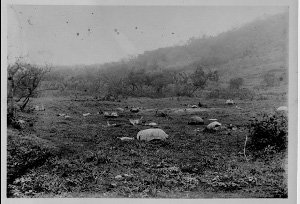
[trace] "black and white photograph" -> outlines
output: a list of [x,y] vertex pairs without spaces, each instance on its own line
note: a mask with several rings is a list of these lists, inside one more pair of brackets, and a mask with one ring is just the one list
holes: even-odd
[[296,203],[297,189],[297,120],[298,116],[297,25],[298,1],[292,0],[251,4],[247,1],[234,1],[230,4],[204,2],[191,4],[187,1],[142,4],[108,3],[104,1],[60,2],[6,1],[4,5],[6,20],[1,38],[6,43],[0,47],[7,52],[1,54],[1,88],[1,187],[1,196],[9,201],[15,198],[44,198],[161,199],[204,199],[208,201],[219,199],[271,199],[279,203]]

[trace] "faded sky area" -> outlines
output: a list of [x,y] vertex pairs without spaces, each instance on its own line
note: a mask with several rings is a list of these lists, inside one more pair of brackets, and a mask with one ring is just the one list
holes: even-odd
[[157,48],[176,45],[185,43],[190,37],[199,37],[204,34],[209,35],[215,35],[246,23],[258,18],[286,11],[286,7],[231,7],[177,6],[51,6],[12,5],[14,6],[8,6],[8,57],[9,63],[13,62],[17,56],[25,56],[28,61],[39,64],[49,63],[57,65],[92,64],[116,61],[126,57],[142,53],[147,50],[152,50]]

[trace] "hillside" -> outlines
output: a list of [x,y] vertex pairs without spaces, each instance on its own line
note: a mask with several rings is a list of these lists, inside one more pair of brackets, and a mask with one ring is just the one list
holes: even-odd
[[[50,84],[54,82],[56,89],[58,86],[67,87],[81,87],[81,90],[90,90],[93,94],[95,91],[99,92],[99,87],[103,87],[103,76],[114,76],[114,79],[122,78],[128,74],[132,70],[147,70],[147,72],[154,72],[158,70],[179,71],[191,72],[195,69],[197,65],[201,65],[212,70],[217,70],[220,76],[219,80],[221,87],[227,87],[229,80],[235,77],[242,77],[244,80],[244,87],[247,88],[260,90],[260,92],[275,92],[278,94],[287,93],[288,51],[287,47],[288,43],[288,13],[284,13],[272,16],[256,20],[240,27],[222,33],[216,36],[204,36],[201,38],[191,38],[185,45],[161,48],[151,51],[147,51],[133,58],[104,64],[69,66],[62,66],[54,67],[51,73],[45,81],[51,81]],[[267,74],[272,75],[276,80],[276,86],[261,87],[262,83]]]
[[257,20],[240,27],[220,34],[214,37],[191,38],[186,45],[163,48],[146,52],[133,59],[128,63],[146,66],[156,64],[160,67],[173,69],[194,68],[188,65],[197,62],[211,68],[219,70],[223,80],[226,81],[232,76],[245,77],[246,84],[251,85],[257,84],[257,80],[260,80],[260,76],[269,71],[277,73],[279,75],[287,72],[287,55],[288,33],[288,15],[285,13]]

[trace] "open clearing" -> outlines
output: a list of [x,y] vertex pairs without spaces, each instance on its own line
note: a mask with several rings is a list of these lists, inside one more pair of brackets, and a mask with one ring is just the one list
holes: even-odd
[[[285,104],[283,100],[235,101],[241,109],[237,109],[235,105],[231,106],[226,105],[224,100],[207,100],[196,98],[170,98],[160,99],[138,98],[130,98],[121,102],[98,101],[88,96],[76,101],[70,98],[62,97],[53,97],[49,91],[48,96],[34,99],[33,104],[45,106],[46,111],[35,111],[31,113],[20,113],[19,118],[25,120],[27,125],[22,130],[8,129],[8,197],[148,197],[179,198],[246,197],[287,197],[287,188],[285,170],[284,153],[279,153],[256,159],[248,155],[248,163],[245,159],[243,152],[245,137],[248,133],[248,126],[250,118],[261,112],[273,112],[274,108]],[[145,123],[154,122],[170,136],[166,141],[154,141],[148,142],[136,140],[128,141],[121,141],[119,137],[136,137],[138,131],[150,127],[142,125],[133,126],[128,119],[139,119],[142,115]],[[126,106],[143,108],[139,113],[133,113],[126,109],[116,118],[106,118],[98,111],[116,111],[117,107],[125,108]],[[215,118],[225,126],[232,124],[238,129],[232,130],[224,128],[215,132],[206,132],[202,130]],[[192,115],[198,115],[204,119],[204,125],[186,125]],[[199,108],[194,111],[190,109],[184,110],[189,105],[198,104],[199,100],[207,107]],[[168,117],[158,117],[154,114],[156,109],[167,111]],[[70,116],[70,118],[60,117],[62,113]],[[118,125],[108,127],[107,122]],[[83,113],[92,113],[84,118]]]

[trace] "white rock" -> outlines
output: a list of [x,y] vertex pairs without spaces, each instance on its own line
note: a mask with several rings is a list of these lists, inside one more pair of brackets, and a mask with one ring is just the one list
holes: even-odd
[[139,131],[137,135],[137,139],[140,140],[150,141],[156,139],[160,140],[164,140],[169,137],[168,136],[163,130],[156,128],[150,128],[152,129],[147,129]]
[[226,99],[226,104],[229,105],[233,105],[234,103],[234,101],[230,99],[228,99],[227,101]]
[[118,175],[114,177],[116,178],[114,179],[118,180],[122,180],[123,179],[122,175]]
[[146,125],[150,126],[157,126],[158,124],[154,122],[151,122]]
[[115,118],[119,116],[117,112],[107,113],[109,112],[105,112],[103,113],[105,117]]
[[133,175],[131,174],[123,174],[124,177],[133,177]]
[[36,111],[44,111],[45,109],[43,105],[40,106],[36,105],[35,108]]
[[118,117],[118,113],[116,112],[112,112],[110,115],[113,117]]
[[120,140],[125,141],[130,141],[135,139],[131,137],[130,137],[119,137]]
[[207,129],[212,130],[217,128],[221,126],[221,123],[220,123],[216,121],[215,121],[211,123],[207,126]]
[[82,115],[85,117],[91,115],[90,113],[86,113]]
[[281,107],[277,108],[277,111],[286,111],[287,112],[288,111],[288,107],[284,106],[279,106]]

